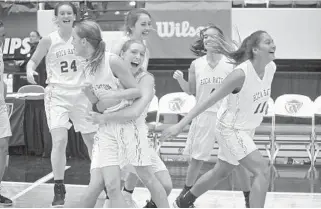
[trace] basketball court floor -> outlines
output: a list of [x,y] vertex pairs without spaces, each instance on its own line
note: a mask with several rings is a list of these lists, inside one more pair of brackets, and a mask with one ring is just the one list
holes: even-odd
[[[1,191],[3,195],[5,195],[13,199],[15,208],[49,208],[53,197],[53,189],[50,159],[35,157],[30,157],[12,156],[10,166],[6,172]],[[307,178],[306,174],[309,166],[300,166],[285,165],[281,166],[276,166],[277,173],[274,174],[266,201],[265,207],[270,208],[321,208],[321,186],[319,176],[320,167],[317,167],[316,174],[313,179]],[[75,160],[71,159],[67,162],[65,179],[67,194],[65,207],[81,207],[78,203],[84,192],[89,181],[89,160]],[[206,193],[196,201],[195,206],[199,208],[244,208],[244,198],[242,192],[237,191],[237,186],[234,182],[234,187],[226,181],[218,185],[217,190],[212,190]],[[169,197],[170,205],[171,205],[183,187],[186,174],[186,164],[168,164],[167,165],[173,181],[174,188]],[[133,197],[142,208],[150,197],[148,191],[140,185],[135,189]],[[104,202],[105,195],[102,192],[95,207],[102,207]],[[211,168],[214,164],[204,164],[201,174],[202,174]]]

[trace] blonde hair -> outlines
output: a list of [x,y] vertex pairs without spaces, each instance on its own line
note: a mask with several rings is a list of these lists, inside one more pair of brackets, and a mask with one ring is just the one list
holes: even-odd
[[83,20],[78,22],[77,23],[76,21],[74,26],[76,34],[81,38],[85,38],[94,49],[95,50],[91,57],[88,59],[87,68],[90,68],[91,73],[95,73],[104,60],[106,49],[106,43],[102,40],[102,36],[100,26],[95,21],[89,20]]

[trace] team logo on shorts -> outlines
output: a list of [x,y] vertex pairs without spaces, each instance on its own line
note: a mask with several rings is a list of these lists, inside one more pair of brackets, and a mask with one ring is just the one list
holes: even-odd
[[285,110],[290,114],[294,114],[298,113],[301,108],[303,105],[303,103],[297,100],[289,100],[291,101],[287,101],[287,103],[285,105]]
[[169,102],[169,109],[174,112],[179,112],[181,111],[183,106],[185,102],[186,101],[180,98],[175,98]]

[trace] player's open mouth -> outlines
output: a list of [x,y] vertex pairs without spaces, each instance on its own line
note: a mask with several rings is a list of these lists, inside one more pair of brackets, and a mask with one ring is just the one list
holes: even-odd
[[138,62],[134,61],[132,63],[131,61],[131,66],[135,68],[137,68],[139,66],[139,62],[137,61]]
[[72,21],[68,20],[63,20],[63,23],[70,23]]

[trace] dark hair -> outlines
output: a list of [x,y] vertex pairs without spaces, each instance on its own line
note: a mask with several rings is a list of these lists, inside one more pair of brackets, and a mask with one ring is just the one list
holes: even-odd
[[103,61],[105,56],[106,46],[105,42],[102,40],[102,36],[101,31],[99,24],[92,20],[87,19],[81,21],[75,22],[74,27],[77,34],[80,38],[86,38],[86,39],[95,50],[93,54],[89,59],[88,62],[87,67],[90,68],[91,73],[95,73]]
[[144,43],[142,41],[138,40],[130,39],[131,40],[127,40],[123,45],[121,49],[121,52],[125,52],[129,49],[131,45],[135,43],[143,45],[146,50],[146,47]]
[[33,30],[29,33],[35,32],[33,33],[37,33],[35,34],[41,39],[42,38],[40,34],[37,30]]
[[216,49],[218,53],[225,55],[228,59],[230,59],[232,64],[238,65],[245,61],[249,59],[254,59],[253,48],[257,47],[259,43],[261,40],[261,35],[268,32],[260,30],[258,30],[253,33],[249,36],[244,39],[241,45],[237,50],[233,50],[233,48],[227,44],[224,40],[220,40],[219,45]]
[[55,16],[58,16],[58,11],[61,6],[66,5],[70,6],[72,8],[74,15],[77,15],[77,9],[75,5],[70,2],[64,1],[66,2],[62,1],[64,2],[60,2],[55,6],[54,11]]
[[129,11],[125,18],[124,30],[129,34],[132,34],[132,32],[131,28],[134,27],[141,14],[145,14],[149,16],[151,19],[151,17],[150,13],[143,9],[137,8],[139,9],[134,9]]
[[225,40],[225,37],[223,32],[219,27],[210,24],[199,32],[199,36],[195,42],[191,45],[190,49],[194,54],[195,55],[201,57],[199,56],[204,56],[206,54],[206,50],[204,46],[204,33],[209,29],[214,29],[218,31],[220,37]]

